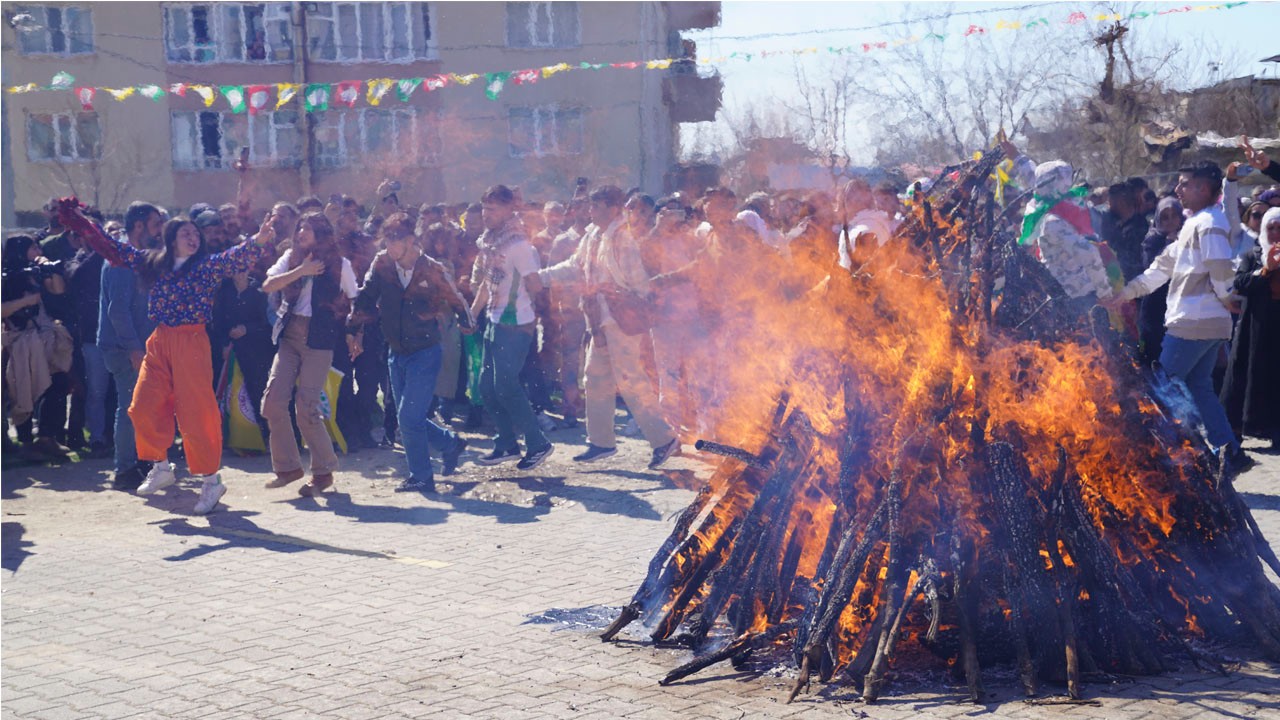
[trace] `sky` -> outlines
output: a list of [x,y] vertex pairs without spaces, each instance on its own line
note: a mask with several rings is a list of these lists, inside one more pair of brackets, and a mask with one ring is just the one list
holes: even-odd
[[[697,42],[700,59],[753,53],[751,61],[739,59],[713,65],[725,82],[723,105],[731,112],[762,99],[787,101],[797,98],[793,78],[796,61],[816,70],[836,58],[827,48],[895,40],[930,31],[919,22],[900,24],[906,14],[952,15],[945,25],[947,47],[963,53],[964,34],[971,24],[990,29],[994,41],[1021,42],[1038,30],[994,30],[998,22],[1027,22],[1043,17],[1059,24],[1073,12],[1082,11],[1092,16],[1109,10],[1120,13],[1157,12],[1187,6],[1183,3],[1010,2],[903,3],[881,2],[782,2],[761,0],[723,2],[720,26],[684,34]],[[1280,63],[1260,63],[1262,58],[1280,54],[1280,39],[1274,29],[1280,26],[1280,2],[1251,2],[1229,9],[1170,14],[1131,21],[1134,34],[1151,43],[1177,42],[1198,48],[1193,65],[1203,67],[1192,86],[1244,75],[1280,77]],[[819,53],[796,59],[791,56],[761,59],[758,53],[808,48],[817,46]],[[687,148],[693,133],[685,131],[681,137]],[[712,127],[723,133],[722,120]],[[865,29],[882,23],[894,23],[880,28]]]

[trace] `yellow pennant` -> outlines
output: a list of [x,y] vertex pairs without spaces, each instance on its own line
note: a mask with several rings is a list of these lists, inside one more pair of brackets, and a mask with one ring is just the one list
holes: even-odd
[[119,89],[109,88],[102,88],[117,101],[122,101],[133,95],[136,91],[136,87],[128,87]]
[[279,83],[277,86],[278,98],[275,108],[279,110],[296,96],[300,88],[300,84],[290,83]]
[[35,83],[27,83],[22,85],[12,86],[8,88],[8,92],[15,94],[19,94],[31,92],[38,90],[39,86]]
[[188,89],[198,94],[203,99],[205,107],[210,107],[216,99],[216,94],[214,88],[204,85],[191,85]]
[[473,73],[464,75],[450,74],[450,78],[455,82],[464,86],[470,84],[482,76]]
[[368,103],[372,106],[378,106],[385,95],[394,86],[394,81],[388,78],[382,78],[378,79],[372,79],[367,82],[367,91],[366,96]]
[[566,62],[562,62],[554,65],[541,68],[541,73],[543,78],[548,78],[557,73],[567,71],[571,69],[571,66]]
[[673,59],[661,59],[657,60],[651,60],[645,63],[648,69],[667,69],[673,61]]

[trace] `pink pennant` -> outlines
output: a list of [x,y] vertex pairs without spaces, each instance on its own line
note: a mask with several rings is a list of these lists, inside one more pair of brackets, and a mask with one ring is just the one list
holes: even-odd
[[449,78],[445,75],[436,75],[424,79],[423,83],[424,89],[428,92],[443,88],[449,84]]
[[96,92],[96,88],[90,87],[78,87],[75,91],[77,97],[82,106],[82,109],[86,111],[93,111],[93,100]]
[[516,84],[532,84],[537,82],[541,75],[540,69],[526,69],[517,71],[512,76],[512,81]]

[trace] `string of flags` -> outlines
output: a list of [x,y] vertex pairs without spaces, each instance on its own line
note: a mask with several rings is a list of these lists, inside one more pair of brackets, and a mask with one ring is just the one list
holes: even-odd
[[[398,101],[407,102],[416,91],[433,92],[449,86],[468,86],[479,82],[489,100],[497,100],[508,85],[530,85],[564,72],[610,69],[642,70],[665,70],[677,63],[716,65],[776,57],[818,54],[865,54],[916,43],[944,41],[953,37],[967,38],[1011,31],[1026,31],[1052,27],[1055,23],[1044,17],[1026,21],[999,20],[989,27],[971,24],[962,32],[916,35],[892,41],[867,42],[846,46],[810,47],[775,51],[735,52],[722,56],[697,59],[671,58],[609,63],[563,62],[539,68],[467,74],[448,73],[416,78],[349,80],[333,83],[285,83],[217,86],[197,83],[173,83],[165,87],[147,84],[119,88],[78,86],[75,77],[64,71],[57,72],[47,86],[29,83],[5,87],[12,94],[48,91],[72,91],[84,110],[91,111],[100,91],[119,102],[138,95],[158,102],[168,94],[184,97],[190,94],[199,98],[206,107],[212,107],[220,95],[233,112],[254,115],[264,111],[279,110],[299,97],[305,112],[320,112],[335,106],[352,108],[363,98],[368,105],[377,107],[394,90]],[[1090,21],[1104,22],[1142,20],[1183,13],[1226,10],[1250,4],[1243,1],[1219,4],[1175,6],[1157,10],[1137,11],[1128,14],[1072,12],[1056,25],[1077,25]]]

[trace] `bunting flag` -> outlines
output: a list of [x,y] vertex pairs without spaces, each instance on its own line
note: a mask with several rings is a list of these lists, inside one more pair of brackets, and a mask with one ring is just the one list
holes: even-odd
[[[271,87],[277,91],[276,110],[281,108],[302,92],[305,111],[325,111],[331,102],[353,108],[360,98],[362,86],[368,85],[365,98],[369,105],[378,106],[393,87],[400,101],[407,103],[420,84],[428,93],[453,84],[467,86],[483,78],[486,97],[495,100],[511,80],[515,85],[527,85],[563,72],[611,68],[621,70],[665,70],[677,63],[693,65],[693,58],[656,58],[644,60],[599,63],[584,61],[576,63],[560,62],[542,67],[482,73],[450,73],[421,78],[350,80],[331,85],[327,83],[298,84],[286,83],[251,85],[247,96],[244,85],[215,86],[177,82],[169,85],[167,92],[185,98],[189,90],[201,97],[206,107],[211,107],[220,92],[227,100],[232,112],[255,114],[269,107]],[[947,34],[933,32],[890,40],[870,41],[842,47],[826,47],[825,52],[836,55],[870,53],[917,43],[962,38],[988,38],[994,33],[1033,31],[1058,25],[1077,26],[1089,22],[1139,21],[1183,13],[1228,10],[1250,4],[1242,1],[1218,4],[1177,6],[1128,13],[1075,11],[1054,22],[1045,17],[1018,20],[998,19],[989,26],[970,24],[965,30]],[[149,84],[120,88],[75,86],[76,78],[68,72],[59,71],[46,86],[31,82],[6,86],[4,91],[13,94],[47,91],[73,91],[83,107],[91,107],[95,94],[102,90],[120,102],[136,94],[158,101],[167,93],[161,86]],[[733,61],[749,62],[757,58],[819,54],[818,46],[785,50],[764,50],[757,52],[733,52],[727,56],[703,57],[696,60],[698,65],[718,65]]]
[[75,77],[64,71],[60,71],[54,75],[48,89],[57,90],[66,90],[73,88],[75,81]]
[[307,112],[320,111],[327,111],[331,94],[331,86],[328,84],[318,83],[308,85],[304,93],[304,108]]
[[383,98],[396,83],[390,78],[370,79],[367,84],[366,99],[370,106],[378,106],[381,102]]
[[486,84],[485,91],[486,95],[489,100],[496,100],[502,91],[507,80],[513,74],[510,72],[485,73]]
[[231,111],[237,114],[245,111],[246,107],[245,86],[241,85],[229,85],[225,86],[220,86],[219,90],[230,106]]
[[251,85],[246,88],[248,111],[250,115],[255,115],[267,108],[270,98],[270,86],[266,85]]
[[540,71],[544,78],[549,78],[555,74],[566,71],[571,70],[572,66],[566,62],[562,62],[557,64],[541,68]]
[[345,105],[350,108],[359,100],[362,81],[344,81],[336,84],[335,91],[335,102]]
[[277,101],[275,107],[276,110],[280,110],[283,106],[291,101],[297,94],[301,86],[295,83],[282,83],[277,85]]
[[159,102],[166,94],[164,89],[157,85],[150,84],[148,85],[142,85],[137,87],[138,93],[154,101]]
[[536,69],[528,69],[516,71],[510,77],[516,85],[535,84],[541,76],[540,70]]
[[216,97],[216,92],[213,87],[205,85],[189,85],[189,89],[194,92],[202,98],[205,107],[211,107]]
[[410,79],[401,79],[396,81],[395,86],[398,99],[403,102],[408,102],[410,98],[419,85],[423,84],[424,78],[412,78]]

